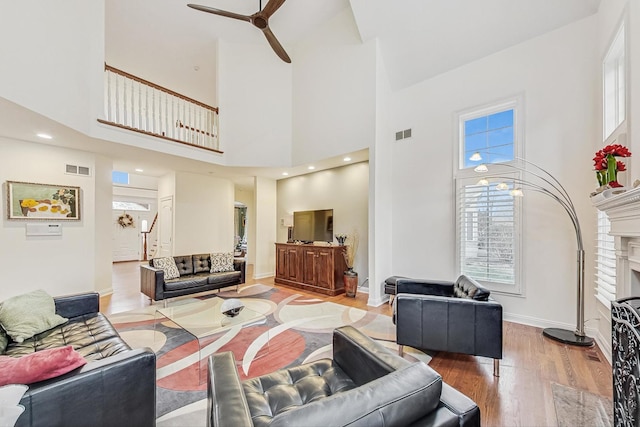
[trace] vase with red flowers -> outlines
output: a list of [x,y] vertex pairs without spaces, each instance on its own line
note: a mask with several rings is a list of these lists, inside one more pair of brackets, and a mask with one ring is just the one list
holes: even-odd
[[618,182],[618,172],[626,171],[626,166],[624,162],[617,159],[617,157],[630,157],[631,153],[627,148],[619,144],[611,144],[596,152],[593,159],[598,183],[601,187],[607,185],[614,188],[623,186]]

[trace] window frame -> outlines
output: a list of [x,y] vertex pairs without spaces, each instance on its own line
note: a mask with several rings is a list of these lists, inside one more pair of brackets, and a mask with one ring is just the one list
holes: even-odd
[[[604,146],[616,143],[626,145],[628,130],[629,96],[629,40],[627,16],[626,10],[612,35],[602,61],[601,91],[602,111],[602,145]],[[596,215],[596,243],[594,257],[594,297],[608,312],[610,308],[610,303],[617,298],[617,281],[618,261],[614,249],[602,248],[616,239],[607,235],[610,231],[610,224],[607,214],[599,211]],[[616,87],[614,88],[613,107],[615,111],[615,125],[610,129],[607,125],[608,103],[607,92],[608,64],[616,61],[615,76]],[[632,176],[630,164],[628,164],[626,175]],[[619,117],[621,103],[623,107],[623,119]],[[619,41],[622,36],[622,46],[616,45]],[[619,70],[623,71],[622,79]],[[625,98],[621,101],[621,95]],[[611,261],[613,255],[613,267]],[[618,55],[612,56],[615,52]],[[622,87],[618,84],[622,82]]]
[[[460,217],[461,213],[461,192],[465,186],[478,181],[482,178],[489,179],[499,176],[505,177],[504,181],[508,181],[507,177],[522,178],[522,172],[506,165],[515,165],[518,158],[522,157],[524,141],[524,93],[513,96],[461,111],[455,114],[455,136],[456,140],[454,158],[455,214],[455,236],[456,240],[455,251],[456,268],[457,272],[462,272],[462,222]],[[504,111],[513,109],[513,148],[514,160],[505,162],[490,164],[490,172],[482,175],[474,171],[475,165],[464,168],[465,157],[464,125],[466,121]],[[514,261],[513,270],[514,284],[508,284],[492,281],[478,280],[491,291],[502,294],[525,297],[525,287],[523,279],[523,258],[522,231],[524,226],[523,205],[522,197],[514,197],[514,208],[513,252]]]

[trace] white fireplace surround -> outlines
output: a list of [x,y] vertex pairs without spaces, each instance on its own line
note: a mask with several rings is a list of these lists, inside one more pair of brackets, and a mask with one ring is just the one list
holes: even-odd
[[611,225],[610,234],[615,237],[616,263],[616,299],[632,296],[640,296],[640,187],[635,188],[626,188],[624,192],[619,193],[619,189],[610,189],[592,198],[592,202],[595,207],[608,215]]

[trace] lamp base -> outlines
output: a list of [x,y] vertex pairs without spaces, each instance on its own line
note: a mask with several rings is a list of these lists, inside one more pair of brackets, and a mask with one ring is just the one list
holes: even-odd
[[594,339],[587,336],[581,336],[577,335],[573,332],[568,330],[557,328],[547,328],[543,330],[543,335],[549,338],[569,345],[582,346],[592,346],[594,343]]

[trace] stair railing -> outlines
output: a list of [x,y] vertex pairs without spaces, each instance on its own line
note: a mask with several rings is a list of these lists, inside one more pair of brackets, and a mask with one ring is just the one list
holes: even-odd
[[218,108],[207,105],[166,88],[105,64],[105,120],[97,119],[102,123],[169,140],[221,153],[219,149],[218,126]]

